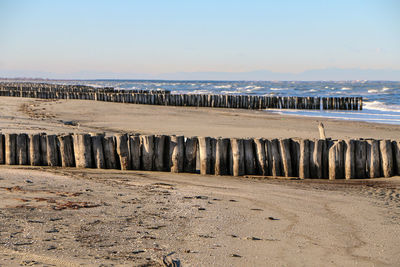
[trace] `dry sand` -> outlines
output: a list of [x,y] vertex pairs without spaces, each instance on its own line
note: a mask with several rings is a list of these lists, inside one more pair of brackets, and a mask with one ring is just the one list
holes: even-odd
[[[354,122],[339,120],[308,118],[293,116],[283,116],[262,111],[231,109],[220,109],[142,105],[76,100],[43,100],[22,98],[0,97],[0,129],[4,132],[14,132],[18,131],[29,132],[45,131],[58,133],[63,132],[106,132],[110,133],[123,132],[132,132],[146,134],[172,134],[190,136],[256,137],[273,138],[288,138],[292,137],[311,138],[319,138],[317,125],[319,121],[324,123],[328,137],[337,138],[384,138],[399,139],[400,125],[377,124],[362,122]],[[64,121],[76,121],[80,127],[64,125]]]
[[[88,265],[93,266],[163,266],[160,259],[169,253],[176,252],[172,256],[181,260],[183,266],[400,266],[400,178],[341,181],[305,180],[301,181],[283,180],[263,180],[155,172],[21,167],[0,166],[0,265],[9,266],[29,265],[64,266]],[[197,108],[164,107],[84,101],[49,101],[0,97],[0,132],[127,132],[246,137],[318,137],[316,119],[273,115],[259,111],[221,110]],[[335,138],[354,137],[398,138],[398,126],[323,120],[328,136]],[[75,121],[79,126],[64,125],[66,121]]]

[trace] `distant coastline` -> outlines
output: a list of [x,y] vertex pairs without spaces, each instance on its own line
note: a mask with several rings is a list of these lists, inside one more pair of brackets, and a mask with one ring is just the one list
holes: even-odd
[[21,70],[0,70],[0,75],[1,79],[45,80],[136,80],[181,81],[400,81],[400,70],[390,69],[365,69],[353,68],[349,69],[339,68],[329,68],[325,69],[321,69],[307,70],[299,73],[281,72],[275,72],[268,70],[259,70],[243,72],[177,72],[153,74],[147,73],[123,73],[108,71],[109,72],[87,71],[79,71],[71,73],[57,73],[41,71]]

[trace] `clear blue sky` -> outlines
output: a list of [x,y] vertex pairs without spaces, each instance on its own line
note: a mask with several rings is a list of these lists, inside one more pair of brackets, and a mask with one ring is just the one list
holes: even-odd
[[147,73],[153,74],[175,72],[202,72],[206,71],[239,72],[266,70],[277,72],[300,72],[313,69],[339,68],[386,69],[400,70],[400,0],[371,0],[299,1],[211,0],[194,1],[186,0],[177,1],[169,0],[112,1],[36,0],[0,0],[0,71],[34,71],[60,73],[72,73],[84,71],[104,73]]

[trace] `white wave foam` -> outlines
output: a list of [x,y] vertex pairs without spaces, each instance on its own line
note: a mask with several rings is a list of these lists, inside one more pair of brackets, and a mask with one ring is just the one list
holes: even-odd
[[376,89],[370,89],[369,88],[368,93],[377,93],[380,92]]
[[251,86],[247,86],[243,88],[250,89],[254,89],[252,90],[264,88],[261,86],[257,86],[249,85]]
[[287,88],[270,88],[270,90],[275,91],[281,91],[289,89]]
[[195,90],[189,93],[198,94],[213,94],[213,91],[207,90],[202,90],[198,89],[200,90]]
[[242,90],[233,90],[227,91],[229,90],[225,91],[221,91],[221,93],[226,94],[239,94],[245,92]]
[[388,91],[393,89],[391,88],[384,87],[382,88],[382,92]]
[[363,104],[363,108],[369,110],[390,111],[393,112],[400,112],[400,105],[393,105],[395,104],[390,105],[377,101],[372,101],[370,102],[364,102]]
[[90,86],[96,88],[104,87],[100,84],[90,83],[85,84],[88,86]]
[[352,89],[348,87],[342,87],[341,90],[345,91],[350,90]]
[[232,85],[223,85],[217,86],[217,85],[213,87],[219,89],[227,88],[227,89],[232,87]]

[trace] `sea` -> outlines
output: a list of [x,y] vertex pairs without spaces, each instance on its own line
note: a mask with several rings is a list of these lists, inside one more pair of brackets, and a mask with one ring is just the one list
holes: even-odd
[[325,96],[329,97],[350,96],[362,96],[364,101],[362,111],[335,111],[313,110],[297,110],[289,109],[285,110],[267,109],[266,112],[271,112],[281,114],[288,114],[298,116],[306,116],[355,121],[362,121],[378,123],[395,124],[400,124],[400,82],[382,81],[274,81],[171,81],[149,80],[70,80],[66,81],[51,81],[56,83],[89,85],[96,87],[113,87],[117,89],[162,89],[169,90],[175,94],[230,94],[239,95],[243,94],[250,95],[284,96],[317,96],[321,97]]

